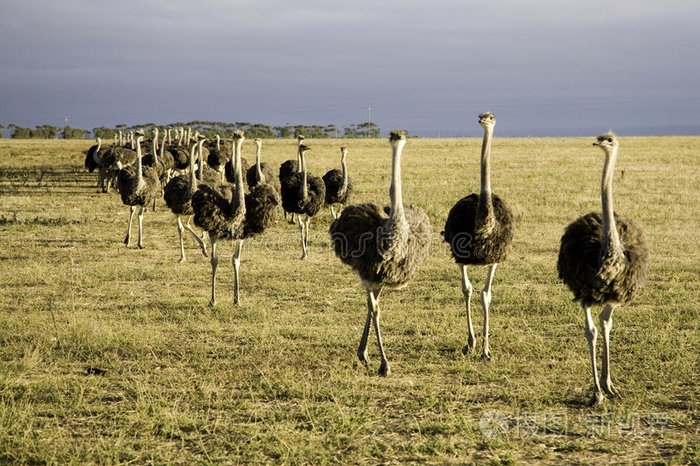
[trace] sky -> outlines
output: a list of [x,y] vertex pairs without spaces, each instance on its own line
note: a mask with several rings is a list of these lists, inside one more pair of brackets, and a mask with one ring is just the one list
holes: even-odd
[[621,134],[700,134],[700,0],[560,0],[422,1],[202,0],[187,2],[176,0],[58,0],[4,0],[0,9],[0,124],[30,127],[47,124],[63,127],[66,116],[71,127],[87,129],[125,124],[189,122],[195,120],[262,123],[272,126],[291,124],[348,126],[372,120],[385,133],[396,127],[425,137],[462,137],[482,134],[476,118],[480,112],[493,111],[498,121],[496,132],[503,136],[592,136],[611,129]]

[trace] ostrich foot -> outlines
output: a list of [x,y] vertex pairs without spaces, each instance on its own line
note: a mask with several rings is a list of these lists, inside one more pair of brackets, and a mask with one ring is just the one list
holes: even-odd
[[388,362],[384,361],[383,360],[379,368],[378,374],[381,376],[385,377],[390,375],[391,373],[390,368]]
[[369,361],[368,354],[367,350],[363,351],[358,351],[357,355],[360,362],[366,367],[369,365]]
[[308,256],[309,255],[305,253],[299,258],[302,260],[306,259]]
[[138,246],[139,249],[145,249],[145,246],[141,243],[139,243]]
[[473,336],[469,335],[467,345],[466,345],[462,348],[462,352],[465,356],[471,353],[474,353],[476,349],[476,344],[475,340]]
[[491,354],[489,349],[487,347],[483,352],[481,358],[482,356],[482,359],[489,361],[491,360]]
[[178,262],[181,263],[182,263],[186,261],[186,258],[185,257],[181,257]]
[[605,399],[605,398],[604,394],[600,391],[595,390],[592,397],[591,398],[587,404],[589,407],[602,405]]
[[125,239],[124,238],[124,243],[128,248],[130,245],[130,235],[127,235]]
[[213,297],[209,302],[209,306],[212,307],[216,306],[216,301]]
[[206,246],[202,246],[201,248],[203,256],[206,257],[208,257],[208,255],[207,251]]
[[621,396],[618,390],[613,386],[612,382],[608,382],[604,380],[602,381],[601,382],[601,386],[603,390],[609,397],[614,398],[621,398]]

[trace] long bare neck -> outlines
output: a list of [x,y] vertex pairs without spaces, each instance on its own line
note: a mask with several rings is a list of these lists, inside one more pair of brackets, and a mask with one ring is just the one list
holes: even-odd
[[402,199],[401,163],[401,155],[405,141],[397,141],[392,144],[392,179],[389,192],[390,196],[390,205],[391,209],[389,215],[392,222],[405,222],[404,209]]
[[163,134],[163,139],[159,149],[159,157],[161,157],[162,158],[164,154],[164,149],[166,141],[166,133]]
[[617,156],[618,147],[614,146],[606,151],[606,157],[601,184],[601,190],[603,230],[603,238],[604,248],[609,249],[617,249],[621,248],[619,236],[616,227],[616,223],[614,218],[613,197],[613,186],[614,168]]
[[220,137],[217,133],[216,138],[216,149],[219,150],[220,150]]
[[302,177],[302,181],[300,189],[301,189],[301,195],[303,200],[308,200],[308,196],[307,175],[308,177],[304,153],[300,149],[299,154],[300,158],[300,162]]
[[493,211],[493,205],[491,188],[490,169],[490,162],[491,144],[493,131],[493,127],[488,126],[484,128],[484,136],[482,144],[481,161],[481,183],[479,201],[477,208],[477,228],[484,228],[490,231],[494,224]]
[[347,156],[347,151],[343,151],[341,158],[341,169],[342,173],[341,180],[341,185],[339,191],[340,194],[344,194],[347,190],[348,186],[348,178],[346,158]]
[[261,169],[261,145],[257,143],[256,158],[256,171],[258,179],[261,184],[266,182],[265,176],[264,175]]
[[97,146],[96,153],[100,153],[98,152],[100,151],[102,142],[101,143],[101,138],[97,138]]
[[297,160],[297,172],[301,172],[302,170],[302,159],[301,148],[302,140],[298,140]]
[[245,204],[245,198],[243,180],[241,166],[241,149],[243,141],[242,137],[234,140],[234,147],[235,169],[235,177],[234,198],[238,201],[238,205],[244,208]]
[[136,175],[139,182],[143,179],[143,173],[142,164],[141,157],[142,159],[141,142],[141,137],[136,138],[137,161],[137,166]]
[[157,161],[158,153],[157,155],[158,143],[158,133],[157,129],[154,129],[152,144],[152,149],[154,156],[154,157]]
[[[192,193],[195,189],[198,181],[195,175],[195,153],[197,149],[197,146],[193,144],[190,150],[190,156],[189,177],[190,189]],[[201,182],[202,176],[202,171],[200,168],[199,173],[199,179]]]

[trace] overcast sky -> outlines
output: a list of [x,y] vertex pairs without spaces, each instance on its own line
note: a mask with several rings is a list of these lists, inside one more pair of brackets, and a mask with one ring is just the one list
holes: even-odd
[[133,0],[107,1],[85,0],[4,0],[0,9],[0,124],[31,127],[42,124],[62,125],[67,114],[70,126],[87,129],[120,124],[189,122],[195,120],[281,124],[335,124],[339,127],[368,121],[368,105],[372,105],[371,118],[385,133],[396,126],[424,136],[459,136],[480,134],[476,116],[482,111],[494,111],[501,135],[593,135],[608,129],[634,134],[649,128],[667,128],[666,133],[700,132],[700,0],[471,1],[402,1],[262,0],[228,1]]

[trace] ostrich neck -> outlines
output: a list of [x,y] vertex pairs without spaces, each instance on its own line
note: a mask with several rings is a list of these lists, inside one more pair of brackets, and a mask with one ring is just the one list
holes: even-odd
[[302,156],[300,146],[301,146],[301,142],[299,142],[299,144],[297,154],[297,172],[301,172],[302,170]]
[[[190,187],[190,192],[194,192],[198,181],[195,175],[195,155],[196,147],[194,144],[191,148],[190,153],[189,179]],[[202,177],[202,169],[199,172],[199,181]]]
[[390,196],[390,221],[394,223],[405,222],[404,209],[402,201],[401,161],[401,157],[403,146],[402,141],[392,145],[392,179],[389,192]]
[[617,147],[612,147],[609,152],[606,150],[606,159],[603,171],[601,185],[603,242],[605,250],[617,250],[621,249],[620,239],[617,231],[614,217],[613,198],[613,188],[612,190],[614,171],[614,167],[617,156]]
[[238,203],[241,209],[245,209],[245,198],[242,173],[241,166],[241,147],[244,139],[237,139],[234,141],[235,149],[234,147],[235,161],[235,184],[234,197]]
[[299,151],[300,162],[299,164],[301,167],[302,179],[301,188],[300,186],[302,200],[305,201],[308,199],[308,195],[307,176],[308,176],[306,167],[305,158],[303,151]]
[[136,175],[139,185],[143,177],[142,161],[141,159],[142,157],[141,144],[141,140],[139,137],[136,141],[137,159],[137,164]]
[[261,164],[260,166],[261,160],[261,146],[258,145],[256,155],[256,171],[258,179],[261,184],[266,182],[265,176],[264,175],[261,169]]
[[343,195],[347,190],[348,184],[347,165],[346,162],[346,155],[344,152],[341,158],[341,171],[342,169],[341,185],[339,190],[339,194]]
[[152,149],[154,156],[154,158],[157,162],[158,156],[158,152],[157,154],[158,146],[158,134],[156,131],[153,136],[152,145]]
[[489,231],[493,228],[494,221],[493,214],[493,208],[490,173],[490,160],[491,144],[493,131],[493,127],[485,127],[484,136],[482,145],[481,162],[481,183],[479,201],[477,208],[477,224],[480,229],[484,228]]

